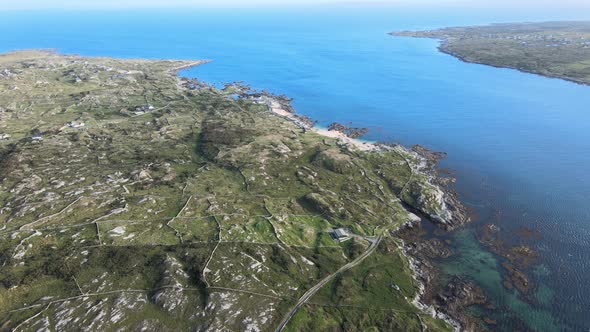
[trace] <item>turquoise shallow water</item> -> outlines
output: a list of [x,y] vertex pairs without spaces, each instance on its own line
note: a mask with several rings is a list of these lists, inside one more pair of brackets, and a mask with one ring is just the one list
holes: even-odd
[[483,249],[474,238],[475,224],[453,235],[459,256],[441,263],[446,273],[465,275],[477,281],[501,309],[499,329],[531,328],[538,330],[589,330],[590,304],[590,178],[590,87],[509,70],[465,63],[436,51],[437,41],[387,36],[388,31],[496,22],[590,18],[590,14],[571,12],[543,12],[513,13],[486,11],[429,10],[389,8],[314,9],[143,11],[109,12],[22,12],[0,13],[0,50],[31,48],[55,48],[66,53],[125,57],[214,59],[212,63],[184,72],[211,82],[244,81],[256,87],[291,96],[298,111],[315,119],[324,125],[337,121],[370,128],[368,139],[395,141],[407,144],[419,144],[450,153],[443,166],[453,169],[458,178],[457,186],[464,200],[479,212],[481,223],[500,217],[503,234],[509,236],[524,225],[541,232],[544,238],[535,244],[542,255],[542,264],[535,268],[537,304],[531,305],[519,299],[518,294],[501,287],[498,258]]

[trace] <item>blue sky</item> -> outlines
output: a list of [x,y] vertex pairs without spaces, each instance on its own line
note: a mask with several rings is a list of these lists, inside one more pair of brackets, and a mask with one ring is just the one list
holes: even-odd
[[571,8],[590,9],[590,0],[371,0],[367,1],[349,0],[241,0],[121,0],[0,0],[0,10],[43,9],[106,9],[129,8],[170,8],[203,7],[236,7],[275,6],[297,6],[334,5],[346,3],[382,5],[384,4],[404,6],[449,6],[503,8],[522,8],[530,7],[538,9],[541,7],[546,8]]

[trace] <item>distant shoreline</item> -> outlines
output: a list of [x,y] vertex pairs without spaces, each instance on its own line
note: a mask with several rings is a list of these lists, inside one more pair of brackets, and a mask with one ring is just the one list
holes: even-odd
[[[558,79],[585,86],[590,86],[590,35],[590,22],[580,21],[529,23],[507,23],[478,26],[454,27],[421,31],[400,31],[390,32],[389,35],[400,37],[427,38],[436,40],[440,43],[437,48],[439,52],[452,56],[466,63],[479,64],[497,68],[513,69],[523,73],[532,74],[554,79]],[[577,35],[586,35],[586,41],[585,46],[564,44],[575,37],[564,38],[561,44],[547,38],[554,38],[555,31]],[[547,43],[555,43],[556,47],[551,48],[559,50],[559,54],[545,56],[544,52],[550,45]],[[535,30],[531,33],[524,29],[528,26]],[[529,37],[532,41],[520,41]],[[567,70],[568,75],[558,72]],[[563,60],[567,55],[569,63]]]

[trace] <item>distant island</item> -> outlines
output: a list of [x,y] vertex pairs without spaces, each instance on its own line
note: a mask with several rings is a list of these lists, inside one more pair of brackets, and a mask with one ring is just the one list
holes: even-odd
[[497,24],[485,26],[461,27],[452,27],[435,30],[392,32],[391,35],[400,36],[435,38],[441,40],[440,50],[468,62],[515,69],[544,76],[563,79],[582,84],[590,84],[590,22],[586,21],[572,22],[558,22]]
[[[100,58],[61,55],[40,50],[0,54],[0,330],[17,330],[266,331],[380,330],[385,331],[449,331],[466,325],[452,308],[462,308],[474,302],[470,284],[460,284],[435,308],[421,304],[425,288],[437,275],[421,271],[428,261],[408,256],[409,247],[397,234],[424,218],[449,229],[468,221],[466,212],[434,168],[440,156],[422,148],[370,143],[355,139],[365,131],[335,123],[327,129],[315,128],[311,120],[295,113],[288,98],[254,90],[238,82],[219,89],[199,80],[178,77],[177,70],[206,62]],[[434,253],[444,246],[440,241],[429,244]]]

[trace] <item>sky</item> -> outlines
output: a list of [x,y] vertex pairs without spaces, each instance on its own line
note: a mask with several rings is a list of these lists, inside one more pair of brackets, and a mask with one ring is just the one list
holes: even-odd
[[61,9],[109,9],[132,8],[161,8],[214,7],[243,7],[272,6],[276,7],[287,6],[311,6],[351,4],[356,5],[388,5],[418,7],[423,6],[433,6],[442,7],[455,6],[475,8],[481,7],[486,8],[539,8],[590,9],[590,0],[372,0],[366,1],[350,0],[240,0],[111,0],[0,0],[0,10]]

